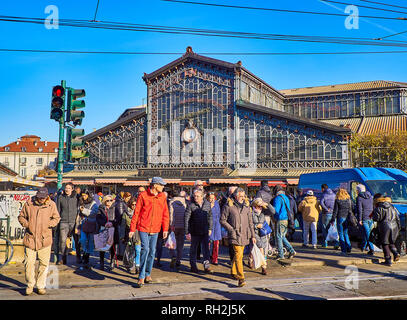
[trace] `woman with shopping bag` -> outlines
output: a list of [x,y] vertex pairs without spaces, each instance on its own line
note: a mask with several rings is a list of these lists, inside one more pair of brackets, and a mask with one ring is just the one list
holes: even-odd
[[[116,260],[116,265],[117,263],[116,251],[115,247],[119,242],[119,227],[121,222],[121,218],[118,214],[117,216],[113,204],[114,201],[112,195],[106,195],[103,199],[97,215],[96,217],[99,228],[103,227],[107,229],[113,227],[114,231],[112,244],[109,250],[111,259],[110,264],[110,268],[112,271]],[[100,251],[100,269],[104,271],[104,261],[105,253],[104,251]]]
[[[256,269],[260,266],[256,267],[256,263],[259,259],[257,251],[258,249],[263,258],[260,265],[262,269],[262,274],[267,276],[267,264],[264,258],[266,252],[268,241],[267,235],[271,233],[271,230],[267,223],[263,210],[267,208],[268,205],[261,198],[257,198],[252,201],[253,222],[255,234],[256,242],[257,246],[253,244],[249,260],[249,265]],[[253,249],[257,253],[255,254],[253,253]]]

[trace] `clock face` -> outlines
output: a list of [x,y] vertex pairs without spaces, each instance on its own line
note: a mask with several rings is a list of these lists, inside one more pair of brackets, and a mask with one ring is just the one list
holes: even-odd
[[186,129],[185,129],[182,135],[183,141],[189,143],[195,140],[197,136],[197,133],[195,128],[188,128]]

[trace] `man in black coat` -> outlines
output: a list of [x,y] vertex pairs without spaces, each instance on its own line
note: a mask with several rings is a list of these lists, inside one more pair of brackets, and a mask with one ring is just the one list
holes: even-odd
[[[63,192],[63,193],[58,196],[57,201],[57,209],[60,215],[61,219],[59,224],[57,228],[58,239],[59,245],[59,254],[57,257],[57,265],[66,264],[67,260],[67,255],[66,240],[73,235],[75,226],[76,219],[78,212],[78,199],[76,194],[74,190],[74,185],[71,183],[67,183]],[[77,251],[80,252],[80,249]]]
[[213,230],[212,210],[209,202],[204,197],[202,190],[197,190],[194,194],[194,199],[187,207],[185,214],[185,232],[188,240],[191,240],[190,253],[190,257],[191,271],[197,273],[199,272],[196,264],[197,249],[200,245],[203,252],[203,262],[205,273],[214,273],[210,268],[209,237]]

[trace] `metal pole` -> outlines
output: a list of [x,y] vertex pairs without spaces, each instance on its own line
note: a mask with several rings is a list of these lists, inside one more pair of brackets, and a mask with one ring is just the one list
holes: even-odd
[[[64,112],[62,117],[60,118],[59,125],[59,138],[58,157],[57,178],[57,191],[61,189],[62,187],[63,172],[64,154],[63,155],[64,149],[64,134],[65,112],[65,105],[63,108]],[[65,89],[65,93],[67,94],[66,89],[66,82],[67,81],[63,80],[61,82],[61,86]]]

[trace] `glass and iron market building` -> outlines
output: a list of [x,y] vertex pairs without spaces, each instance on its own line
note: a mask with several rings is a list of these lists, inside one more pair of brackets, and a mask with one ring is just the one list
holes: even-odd
[[[302,173],[351,167],[348,145],[352,133],[369,134],[379,131],[406,131],[407,83],[388,81],[372,81],[348,84],[281,90],[277,90],[244,67],[241,62],[231,63],[196,54],[189,46],[184,55],[155,71],[142,76],[147,88],[147,105],[128,109],[114,122],[85,136],[85,147],[91,156],[76,164],[74,170],[64,174],[64,182],[71,181],[75,184],[92,186],[99,191],[118,191],[148,184],[152,176],[161,176],[171,184],[190,186],[197,178],[214,187],[235,184],[257,187],[262,179],[268,179],[272,184],[295,185]],[[55,181],[55,177],[48,177],[49,181]]]

